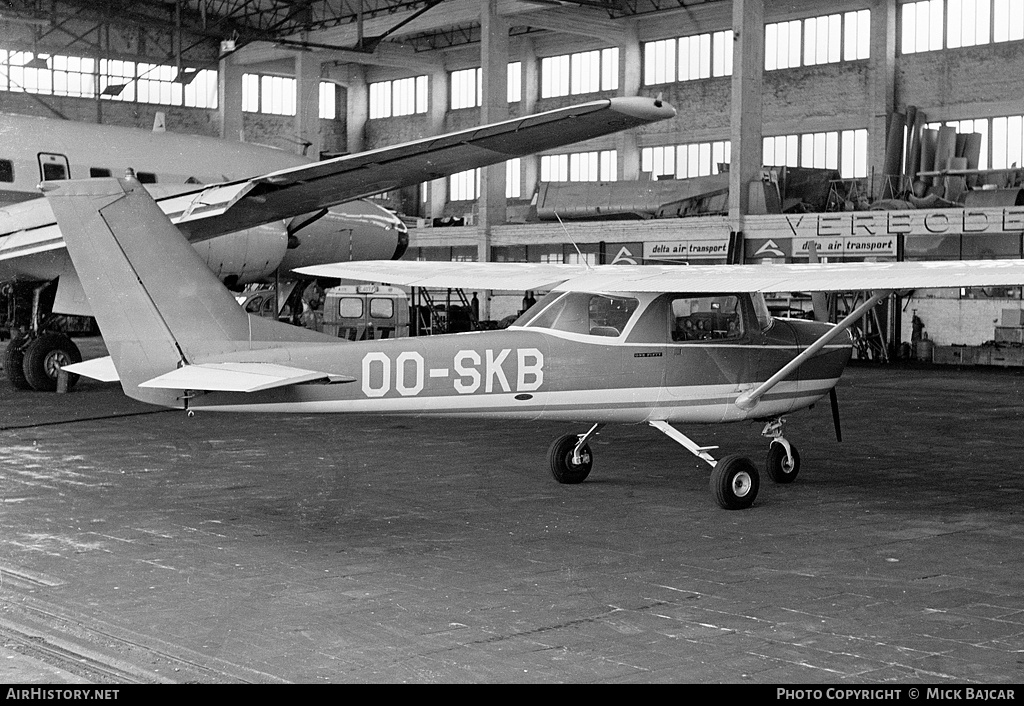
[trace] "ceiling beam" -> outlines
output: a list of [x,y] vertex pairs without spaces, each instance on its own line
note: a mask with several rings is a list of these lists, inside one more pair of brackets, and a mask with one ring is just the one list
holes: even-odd
[[530,26],[562,33],[585,36],[610,41],[617,45],[625,43],[629,39],[630,33],[627,20],[610,20],[606,12],[584,8],[569,9],[561,8],[535,12],[522,16],[517,20]]
[[383,42],[372,52],[357,51],[344,46],[333,46],[324,44],[284,40],[277,42],[254,42],[246,45],[231,55],[232,62],[239,65],[259,64],[293,58],[297,51],[313,51],[322,62],[335,61],[358,64],[420,70],[439,69],[443,67],[443,60],[440,54],[417,53],[410,47],[389,42]]

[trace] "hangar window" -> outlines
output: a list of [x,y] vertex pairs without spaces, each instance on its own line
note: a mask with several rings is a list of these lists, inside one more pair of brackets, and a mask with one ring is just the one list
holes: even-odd
[[917,2],[908,2],[901,6],[901,25],[902,29],[900,51],[907,54],[988,44],[992,42],[1018,41],[1024,38],[1024,4],[1018,0],[922,0]]
[[426,113],[428,108],[428,79],[425,75],[390,81],[377,82],[369,84],[369,115],[371,119],[384,118]]
[[819,16],[765,25],[765,70],[773,70],[865,59],[870,57],[870,10],[861,10],[837,14]]
[[641,171],[652,174],[655,180],[664,177],[681,179],[720,173],[722,166],[731,163],[731,141],[719,141],[709,143],[700,143],[643,148],[641,152]]
[[292,116],[296,115],[297,89],[297,79],[278,76],[255,74],[243,74],[242,81],[242,101],[243,111]]
[[605,49],[551,57],[546,57],[541,60],[541,98],[546,98],[618,89],[618,71],[619,59],[617,46]]
[[14,183],[14,166],[12,160],[0,159],[0,182]]
[[645,43],[644,48],[644,85],[703,79],[713,77],[728,76],[732,74],[733,40],[733,30],[727,30],[719,32],[688,36]]
[[859,178],[867,176],[867,129],[764,137],[763,142],[763,154],[762,163],[767,166],[781,166],[838,169],[843,178]]
[[617,150],[606,150],[601,151],[553,155],[545,155],[541,157],[541,181],[548,182],[576,182],[617,181]]
[[[449,74],[450,104],[452,109],[474,108],[482,105],[482,67],[454,71]],[[507,102],[512,103],[521,101],[521,62],[513,62],[508,64],[507,73]]]
[[[478,168],[454,174],[449,177],[449,186],[448,201],[454,201],[475,200],[481,196],[481,170]],[[506,172],[506,185],[505,192],[506,198],[519,198],[521,194],[521,161],[519,157],[505,162]]]

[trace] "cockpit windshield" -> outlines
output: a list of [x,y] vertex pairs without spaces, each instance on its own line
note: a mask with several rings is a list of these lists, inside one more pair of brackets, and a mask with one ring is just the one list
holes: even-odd
[[514,325],[548,329],[595,336],[617,337],[621,335],[640,304],[636,298],[582,292],[550,293],[516,321]]

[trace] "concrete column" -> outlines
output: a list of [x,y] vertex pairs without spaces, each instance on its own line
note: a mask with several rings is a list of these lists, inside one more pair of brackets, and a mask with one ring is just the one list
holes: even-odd
[[874,0],[871,6],[871,40],[869,66],[870,98],[868,121],[868,154],[869,174],[873,176],[871,186],[874,197],[879,197],[884,183],[884,168],[889,118],[896,108],[895,84],[897,5],[897,0]]
[[[619,47],[620,55],[620,96],[635,96],[639,94],[642,75],[642,54],[635,22],[629,28],[627,41]],[[639,179],[640,171],[640,150],[637,129],[618,133],[618,145],[620,170],[619,179],[633,181]]]
[[[522,40],[521,60],[522,67],[520,115],[529,115],[536,112],[536,106],[539,96],[539,65],[533,40],[528,36]],[[521,160],[522,193],[524,197],[531,197],[537,191],[540,169],[540,155],[525,155]]]
[[[498,0],[481,0],[481,40],[482,89],[481,122],[485,124],[508,119],[509,113],[507,98],[507,70],[509,51],[509,23],[497,13]],[[507,220],[506,167],[503,162],[483,169],[479,205],[479,213],[483,234],[478,249],[478,261],[490,261],[490,229],[495,225],[502,224]]]
[[731,96],[731,158],[729,188],[729,221],[734,232],[743,232],[743,217],[748,213],[749,183],[760,178],[763,145],[762,116],[762,95],[764,64],[764,0],[733,0],[734,57]]
[[351,63],[347,68],[347,74],[343,82],[346,89],[346,149],[350,154],[365,150],[365,127],[368,120],[369,106],[369,95],[364,66]]
[[[428,108],[430,120],[429,130],[432,135],[445,134],[445,122],[449,105],[449,78],[447,70],[443,67],[429,73],[430,91],[429,104]],[[428,185],[428,200],[429,208],[428,217],[436,218],[442,216],[447,202],[448,194],[448,177],[431,181]]]
[[219,103],[218,116],[220,131],[220,137],[224,139],[244,141],[242,102],[242,80],[243,68],[233,63],[231,56],[219,61],[218,79],[219,83]]
[[294,127],[296,138],[301,144],[297,144],[295,148],[297,152],[305,154],[315,160],[319,160],[322,147],[322,140],[320,132],[319,103],[319,87],[321,76],[321,62],[317,54],[310,52],[297,52],[295,56],[295,72],[297,88],[297,100]]

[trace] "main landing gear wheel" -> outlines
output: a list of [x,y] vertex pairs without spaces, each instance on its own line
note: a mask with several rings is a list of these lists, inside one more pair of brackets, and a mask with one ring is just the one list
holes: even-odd
[[[59,333],[45,333],[33,340],[24,351],[23,372],[27,381],[32,388],[38,391],[57,391],[59,371],[63,366],[81,362],[81,354],[74,342],[66,335]],[[72,388],[78,379],[78,375],[68,374],[68,391]]]
[[785,484],[793,482],[796,478],[800,468],[800,456],[795,446],[790,445],[790,452],[792,460],[788,458],[785,447],[780,443],[770,443],[766,461],[766,470],[770,478],[776,483]]
[[588,476],[593,466],[593,458],[588,444],[584,444],[579,453],[580,463],[573,463],[573,451],[580,439],[580,435],[568,434],[557,439],[549,448],[549,458],[552,475],[559,483],[568,484],[577,484],[583,482]]
[[24,359],[24,352],[21,345],[25,342],[23,338],[12,338],[9,342],[5,351],[3,363],[7,379],[15,389],[22,390],[31,390],[32,387],[25,376],[23,363]]
[[729,510],[746,509],[752,505],[757,495],[759,487],[759,473],[750,459],[737,455],[728,455],[719,460],[713,470],[710,481],[710,490],[721,507]]

